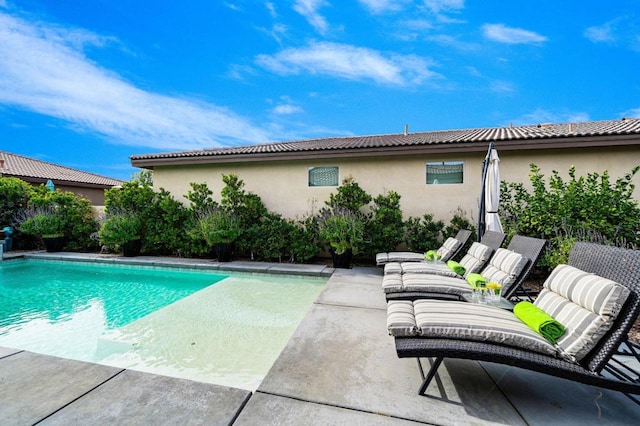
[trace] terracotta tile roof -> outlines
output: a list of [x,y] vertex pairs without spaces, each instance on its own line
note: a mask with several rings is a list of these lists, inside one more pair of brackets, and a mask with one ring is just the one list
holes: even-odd
[[21,178],[25,180],[34,182],[41,181],[45,182],[49,179],[56,183],[66,183],[71,185],[78,184],[82,186],[90,186],[110,188],[114,186],[121,185],[123,181],[102,176],[26,157],[10,153],[4,151],[0,151],[0,175]]
[[482,128],[411,133],[345,137],[336,137],[234,147],[139,155],[131,156],[133,164],[137,162],[151,164],[156,159],[185,159],[199,157],[212,157],[239,156],[261,154],[275,154],[310,153],[324,151],[359,150],[382,148],[448,145],[505,141],[532,141],[546,139],[578,139],[586,137],[621,135],[640,135],[640,119],[632,118],[626,118],[619,120],[598,121],[577,123],[545,124],[509,127]]

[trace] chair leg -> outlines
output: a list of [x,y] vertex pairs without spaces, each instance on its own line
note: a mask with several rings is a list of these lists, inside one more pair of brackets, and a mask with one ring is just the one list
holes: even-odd
[[425,377],[424,371],[418,357],[417,360],[420,372],[423,379],[423,382],[419,390],[418,395],[424,396],[426,390],[431,382],[435,376],[439,367],[443,360],[443,357],[438,357],[432,362],[431,367],[427,375]]

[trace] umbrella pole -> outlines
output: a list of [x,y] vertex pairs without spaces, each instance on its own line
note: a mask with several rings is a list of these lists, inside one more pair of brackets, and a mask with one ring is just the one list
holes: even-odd
[[490,158],[491,152],[494,148],[494,143],[490,141],[489,147],[487,153],[483,162],[482,171],[481,188],[481,192],[479,206],[479,210],[478,227],[477,236],[478,242],[480,241],[485,232],[486,224],[486,211],[485,195],[486,187],[486,180],[487,174]]

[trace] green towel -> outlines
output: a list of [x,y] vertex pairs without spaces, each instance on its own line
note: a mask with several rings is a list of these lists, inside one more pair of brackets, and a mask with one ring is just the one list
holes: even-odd
[[447,261],[447,266],[458,275],[464,275],[465,271],[465,268],[459,263],[455,261],[451,260]]
[[436,251],[434,250],[428,250],[424,255],[425,259],[428,260],[434,260],[436,253]]
[[475,273],[471,273],[466,278],[468,282],[473,288],[486,286],[486,279],[479,274]]
[[532,303],[527,301],[523,301],[516,304],[513,311],[516,316],[528,326],[554,345],[558,339],[566,332],[564,326],[552,317]]

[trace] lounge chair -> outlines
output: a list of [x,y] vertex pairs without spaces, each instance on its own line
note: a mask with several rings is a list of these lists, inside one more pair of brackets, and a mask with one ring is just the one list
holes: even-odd
[[449,267],[447,263],[443,262],[391,262],[384,265],[384,275],[417,274],[427,274],[454,277],[460,278],[462,276],[466,276],[471,273],[477,273],[483,268],[493,255],[495,249],[480,243],[474,242],[458,264],[464,268],[464,274],[459,274]]
[[[514,296],[533,269],[546,245],[546,240],[535,238],[515,235],[506,249],[499,248],[479,274],[489,280],[503,284],[502,296],[508,299]],[[382,284],[387,300],[401,299],[408,300],[423,298],[434,298],[448,300],[460,300],[463,294],[472,292],[472,288],[464,278],[407,272],[403,274],[385,274]]]
[[[436,250],[437,253],[441,255],[441,261],[445,262],[455,257],[464,246],[472,234],[472,231],[460,229],[455,237],[451,237],[447,238],[441,247]],[[424,253],[410,252],[391,252],[387,253],[376,253],[376,262],[377,266],[382,266],[390,262],[425,262]]]
[[[535,301],[537,305],[562,323],[567,330],[554,346],[526,326],[510,311],[490,306],[460,302],[432,300],[402,301],[390,301],[388,307],[388,330],[395,338],[396,351],[400,358],[417,358],[421,374],[424,380],[418,392],[423,395],[444,358],[468,359],[509,365],[579,382],[632,394],[640,394],[640,384],[637,371],[627,375],[603,376],[602,371],[611,371],[608,367],[621,344],[628,342],[628,333],[640,313],[640,251],[578,242],[571,253],[568,265],[561,265],[554,270],[545,283],[543,290]],[[420,363],[420,357],[435,358],[429,371],[425,376]],[[451,324],[442,324],[443,314],[455,321]]]
[[[487,231],[479,243],[475,242],[470,246],[466,253],[459,262],[465,269],[464,277],[470,273],[476,273],[482,270],[493,254],[502,244],[506,236],[502,233],[491,231]],[[420,273],[435,274],[455,277],[460,276],[453,271],[442,261],[436,263],[424,261],[422,262],[389,262],[384,265],[384,274]]]

